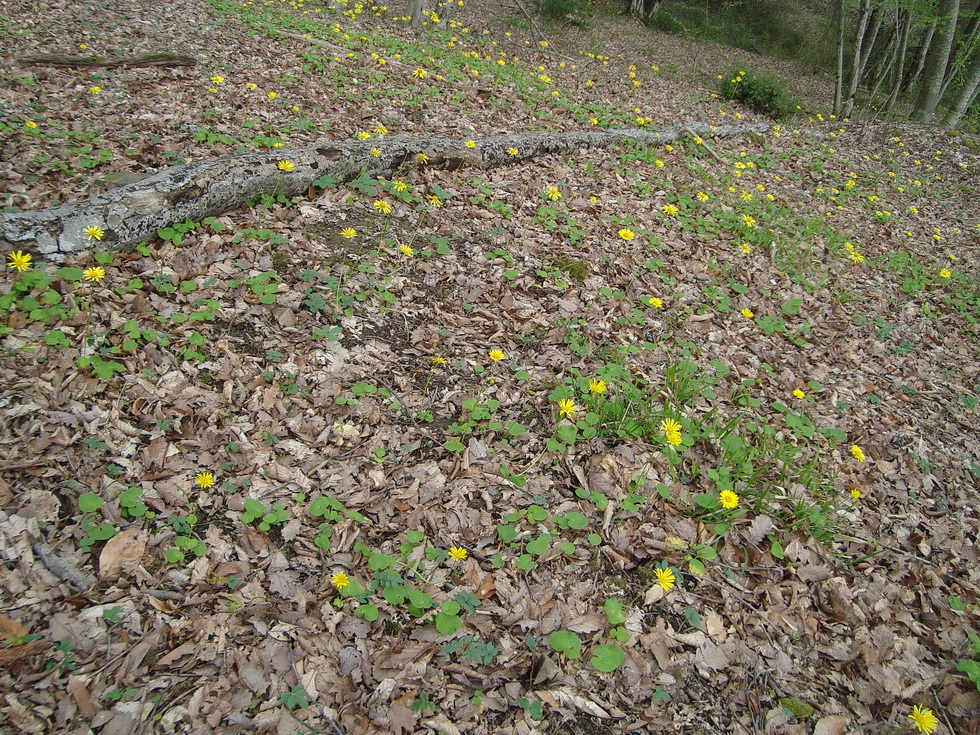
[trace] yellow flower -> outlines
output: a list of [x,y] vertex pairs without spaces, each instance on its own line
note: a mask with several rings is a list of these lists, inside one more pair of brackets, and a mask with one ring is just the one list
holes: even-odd
[[430,361],[435,364],[443,365],[448,364],[448,361],[444,358],[440,356],[430,356]]
[[672,446],[680,446],[683,442],[683,437],[681,432],[677,431],[678,432],[669,432],[665,433],[665,437],[668,444]]
[[510,155],[513,156],[517,156],[519,153],[518,149],[517,149],[513,147],[509,147],[506,152]]
[[416,159],[419,163],[423,164],[427,164],[430,159],[428,155],[423,152],[416,155]]
[[852,445],[850,449],[851,453],[855,459],[859,462],[863,462],[866,460],[866,456],[863,450],[857,445]]
[[22,272],[27,270],[31,266],[32,256],[29,254],[19,250],[8,254],[8,259],[7,266],[12,269]]
[[100,93],[101,89],[101,87],[97,86],[91,86],[88,91],[92,94],[96,94]]
[[650,297],[646,300],[648,304],[656,308],[663,308],[664,305],[661,299],[656,297]]
[[474,148],[477,146],[476,145],[475,141],[471,140],[467,140],[464,145],[468,148]]
[[667,204],[662,207],[662,212],[669,216],[674,216],[678,214],[679,210],[675,205],[671,204]]
[[911,714],[908,716],[912,721],[919,732],[928,734],[933,732],[938,728],[938,720],[930,709],[919,705],[915,705]]
[[635,238],[635,234],[631,230],[627,228],[622,229],[618,230],[618,235],[625,241],[631,241]]
[[377,200],[373,202],[373,207],[379,212],[386,215],[391,213],[392,207],[390,203],[384,200]]
[[727,509],[732,509],[738,506],[740,500],[738,495],[734,492],[730,490],[722,490],[719,495],[719,499],[722,506]]
[[561,199],[562,195],[558,187],[552,185],[546,188],[545,193],[548,199],[552,201],[557,201]]
[[101,227],[97,225],[84,227],[82,231],[86,234],[89,240],[101,240],[105,234]]
[[88,48],[87,44],[86,44],[82,43],[84,44],[79,44],[78,48],[81,50],[85,50]]
[[382,124],[378,124],[378,125],[374,127],[374,132],[379,135],[385,135],[388,133],[388,129]]
[[865,260],[865,256],[859,252],[853,250],[848,256],[853,262],[857,263],[861,263]]
[[497,362],[505,359],[505,355],[501,350],[494,349],[489,352],[490,359],[494,362]]
[[359,140],[366,140],[372,137],[371,133],[364,131],[358,131],[354,136]]
[[344,238],[351,239],[357,236],[357,230],[351,227],[346,227],[341,230],[340,233]]
[[850,491],[850,493],[851,497],[856,500],[861,498],[862,494],[860,490],[856,488],[855,488]]
[[284,143],[280,141],[278,141],[274,143],[273,142],[272,147],[276,149],[284,147]]
[[406,191],[410,186],[405,182],[397,180],[393,180],[392,183],[392,189],[396,192],[402,192]]
[[214,84],[220,84],[224,81],[224,77],[219,75],[214,75],[209,78],[210,81]]
[[566,418],[570,417],[579,409],[572,399],[562,399],[558,401],[558,409],[561,416]]
[[294,163],[288,160],[279,160],[277,164],[278,169],[287,172],[294,170]]
[[338,590],[342,590],[350,584],[350,578],[343,572],[338,572],[331,577],[331,582]]
[[747,308],[743,308],[741,311],[742,316],[748,318],[753,318],[755,313],[751,310]]
[[423,68],[419,67],[412,72],[412,76],[417,79],[423,79],[428,76],[428,72]]
[[746,243],[741,243],[739,246],[740,251],[744,254],[749,254],[753,251],[750,245]]
[[99,266],[94,266],[83,270],[83,280],[91,282],[96,282],[101,280],[105,277],[106,273],[103,267]]
[[940,277],[946,279],[950,278],[952,274],[950,270],[945,267],[941,269],[939,273]]
[[665,434],[680,433],[682,429],[682,427],[677,421],[672,418],[666,418],[661,421],[660,428]]
[[274,99],[277,97],[277,93],[273,91],[269,91],[266,95],[269,99]]
[[257,84],[253,83],[248,83],[246,86],[248,90],[254,90],[257,88]]
[[593,393],[598,394],[605,392],[607,388],[606,382],[600,379],[592,378],[588,382],[589,391]]
[[376,148],[372,148],[371,150],[370,148],[370,155],[377,158],[381,156],[382,152],[380,149]]
[[665,162],[661,160],[657,159],[654,164],[659,168],[661,168],[665,167]]
[[400,249],[401,253],[407,257],[414,257],[415,253],[414,249],[410,246],[406,244],[401,244]]
[[457,560],[466,560],[468,553],[465,548],[459,547],[454,546],[449,548],[448,552],[450,557]]
[[195,482],[199,488],[206,489],[211,487],[214,485],[215,479],[213,473],[207,471],[196,474],[195,476]]
[[793,391],[793,395],[798,399],[804,399],[805,397],[805,392],[800,389],[796,389]]
[[25,121],[25,126],[29,128],[37,128],[38,126],[37,122],[31,121]]
[[756,223],[755,219],[748,214],[741,215],[741,219],[747,228],[753,228]]
[[703,192],[698,191],[696,195],[696,199],[701,202],[705,202],[709,200],[709,195]]
[[657,584],[666,592],[672,589],[676,583],[676,579],[673,570],[669,568],[655,568],[654,572],[655,574]]

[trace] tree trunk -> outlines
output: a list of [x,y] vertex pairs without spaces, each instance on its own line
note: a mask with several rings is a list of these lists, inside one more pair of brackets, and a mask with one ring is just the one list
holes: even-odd
[[940,99],[940,94],[948,65],[954,39],[959,9],[959,0],[940,0],[938,12],[936,37],[933,42],[926,59],[924,75],[912,116],[915,122],[930,122],[933,118]]
[[845,43],[845,22],[846,18],[845,7],[845,0],[839,0],[835,6],[834,18],[836,41],[836,70],[833,112],[838,115],[841,111],[843,99],[844,71]]
[[883,108],[883,114],[890,114],[897,102],[904,80],[904,69],[909,37],[911,29],[911,22],[910,15],[906,12],[902,12],[901,17],[900,36],[898,54],[893,69],[893,84],[891,92]]
[[422,23],[427,4],[427,0],[410,0],[408,12],[411,17],[411,28],[419,28]]
[[952,103],[951,108],[944,121],[944,127],[952,128],[958,125],[976,97],[980,86],[980,53],[975,56],[963,85],[959,90],[957,99]]
[[656,13],[663,1],[664,0],[630,0],[629,14],[642,18],[647,18],[651,17]]
[[[725,137],[766,132],[768,124],[724,126],[690,123],[656,131],[639,129],[505,135],[479,139],[475,148],[465,147],[464,141],[441,137],[395,137],[369,141],[329,141],[305,148],[235,155],[168,168],[139,181],[75,203],[41,210],[0,214],[0,247],[32,249],[56,262],[94,246],[83,229],[98,225],[106,233],[98,247],[122,247],[156,239],[157,230],[188,219],[196,221],[232,210],[246,200],[274,192],[288,197],[306,194],[321,176],[340,182],[351,180],[361,173],[389,176],[401,166],[419,166],[416,155],[425,152],[430,167],[453,169],[464,167],[489,168],[551,154],[575,152],[583,148],[604,148],[630,140],[644,146],[658,146],[677,141],[682,136]],[[294,168],[288,172],[278,169],[278,160],[292,161]],[[371,148],[380,147],[381,156],[371,156]]]
[[940,100],[944,99],[952,81],[958,76],[960,72],[967,68],[980,40],[980,7],[974,10],[973,16],[964,31],[960,36],[960,40],[956,45],[956,49],[942,85],[940,92]]
[[854,102],[863,71],[862,56],[862,48],[865,42],[869,23],[872,12],[871,0],[861,0],[859,20],[854,39],[854,53],[850,70],[847,94],[847,101],[842,110],[842,117],[849,117],[853,110]]

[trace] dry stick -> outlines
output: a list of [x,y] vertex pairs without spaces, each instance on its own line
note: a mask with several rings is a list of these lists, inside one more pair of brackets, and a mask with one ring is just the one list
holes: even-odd
[[701,144],[709,154],[711,154],[717,161],[722,162],[722,160],[718,154],[702,139],[701,139],[691,130],[689,126],[686,125],[682,127],[683,131],[691,135],[692,138],[699,139]]

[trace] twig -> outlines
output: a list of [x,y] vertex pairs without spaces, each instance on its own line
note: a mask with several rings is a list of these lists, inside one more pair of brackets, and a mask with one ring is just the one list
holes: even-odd
[[691,130],[689,126],[685,125],[681,129],[693,137],[700,140],[700,145],[704,147],[707,152],[713,156],[717,161],[722,162],[722,160],[718,154],[702,139]]

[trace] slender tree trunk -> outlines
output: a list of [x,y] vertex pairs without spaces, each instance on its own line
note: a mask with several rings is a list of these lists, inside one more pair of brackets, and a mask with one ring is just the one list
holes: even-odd
[[860,17],[854,40],[854,56],[852,62],[847,93],[847,99],[842,111],[843,117],[848,117],[853,113],[857,91],[863,75],[866,62],[870,53],[871,45],[868,41],[870,21],[874,11],[871,0],[861,0]]
[[905,70],[905,61],[911,27],[910,13],[900,11],[901,23],[898,54],[893,69],[893,85],[889,96],[883,108],[883,113],[887,115],[891,113],[897,101],[903,85]]
[[945,97],[951,82],[958,76],[961,71],[968,67],[971,58],[977,49],[977,45],[980,39],[980,6],[973,11],[972,18],[961,35],[948,69],[940,91],[940,101]]
[[888,40],[888,44],[884,52],[872,69],[869,67],[868,77],[873,80],[871,91],[871,97],[874,98],[877,94],[885,80],[890,74],[893,68],[898,53],[899,37],[899,25],[897,17],[896,21]]
[[630,0],[629,14],[642,18],[648,18],[653,16],[659,8],[663,0]]
[[936,37],[927,55],[924,74],[912,117],[915,122],[930,122],[933,118],[940,99],[940,94],[951,54],[959,11],[959,0],[940,0],[938,12]]
[[938,20],[934,20],[930,26],[923,40],[922,45],[919,50],[915,66],[906,84],[906,88],[911,88],[915,86],[924,70],[926,59],[933,42],[938,24]]
[[422,23],[424,16],[423,15],[427,5],[427,0],[410,0],[408,12],[411,17],[411,28],[419,28]]
[[949,129],[957,126],[975,99],[980,88],[980,52],[975,56],[963,85],[958,92],[958,97],[953,103],[949,112],[944,120],[944,126]]
[[836,72],[833,110],[835,114],[840,113],[843,99],[845,43],[845,4],[846,0],[838,0],[835,6],[834,17],[834,26],[836,38]]

